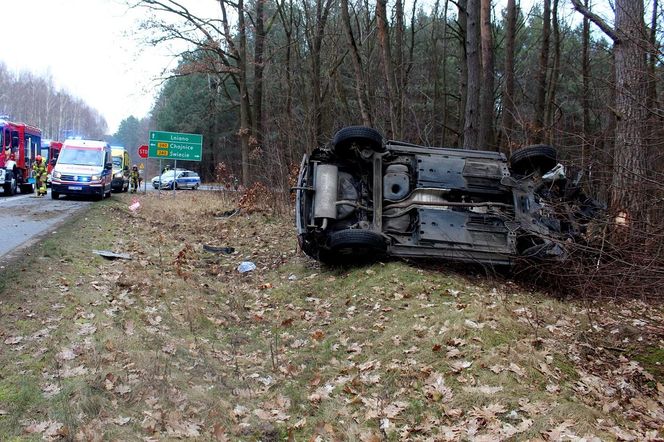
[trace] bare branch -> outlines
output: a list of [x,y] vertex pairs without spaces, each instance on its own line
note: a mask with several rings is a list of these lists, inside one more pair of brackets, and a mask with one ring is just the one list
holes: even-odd
[[607,36],[613,40],[614,44],[618,44],[620,40],[614,29],[609,26],[602,18],[595,14],[584,6],[579,0],[571,0],[572,3],[575,9],[587,18],[601,29]]

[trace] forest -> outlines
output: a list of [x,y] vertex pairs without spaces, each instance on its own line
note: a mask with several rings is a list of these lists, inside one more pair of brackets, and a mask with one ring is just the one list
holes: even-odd
[[[207,175],[212,174],[217,163],[224,162],[246,183],[261,179],[275,185],[286,186],[289,167],[315,146],[329,141],[336,130],[345,125],[360,124],[377,128],[387,137],[426,145],[498,150],[507,153],[527,144],[548,143],[558,147],[564,159],[593,171],[593,192],[605,200],[615,199],[621,205],[640,205],[624,195],[650,163],[650,178],[661,172],[658,144],[658,60],[657,25],[660,14],[656,0],[647,13],[643,1],[617,2],[616,6],[637,8],[604,20],[578,1],[545,0],[524,11],[514,0],[503,5],[489,0],[436,1],[432,3],[332,0],[220,2],[219,17],[195,17],[177,2],[145,0],[133,5],[150,9],[154,14],[144,25],[151,45],[179,38],[190,43],[192,50],[182,54],[180,64],[165,84],[153,111],[154,124],[161,129],[203,133],[206,139]],[[181,20],[173,26],[173,17]]]
[[4,63],[0,62],[0,114],[12,120],[23,121],[38,127],[42,130],[44,137],[57,140],[70,136],[84,134],[88,137],[101,139],[107,132],[107,123],[102,115],[79,98],[67,91],[57,88],[51,76],[41,76],[31,72],[24,71],[17,73],[11,72]]
[[[152,112],[153,124],[163,130],[203,133],[206,139],[202,175],[213,179],[219,164],[240,178],[245,187],[256,180],[276,189],[286,189],[303,153],[328,142],[337,130],[349,124],[375,127],[388,138],[426,145],[502,151],[507,156],[519,147],[541,143],[555,145],[563,161],[584,171],[589,194],[607,203],[609,221],[597,235],[600,240],[592,259],[562,273],[595,274],[593,290],[641,287],[646,292],[661,283],[664,186],[661,147],[661,9],[657,0],[616,0],[612,5],[584,0],[540,0],[527,8],[514,0],[403,1],[261,0],[220,1],[216,17],[198,17],[179,2],[168,0],[140,0],[130,5],[151,12],[142,27],[147,44],[157,45],[176,40],[188,42],[190,50],[181,53],[179,67],[170,73]],[[599,266],[606,259],[619,268]],[[616,273],[624,276],[621,285],[614,282]]]

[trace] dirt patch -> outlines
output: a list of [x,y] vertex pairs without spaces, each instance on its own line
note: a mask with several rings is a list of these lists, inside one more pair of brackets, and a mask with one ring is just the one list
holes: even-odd
[[[297,253],[292,220],[262,204],[228,216],[238,204],[233,195],[209,192],[183,192],[173,195],[123,196],[97,205],[83,218],[45,240],[30,257],[4,270],[9,279],[0,295],[0,435],[5,439],[28,433],[48,438],[92,439],[97,434],[114,440],[197,438],[205,440],[415,440],[620,438],[638,440],[662,437],[664,388],[648,361],[634,356],[637,349],[656,358],[662,347],[662,308],[634,301],[612,304],[568,303],[525,291],[508,281],[466,277],[436,269],[393,262],[350,268],[325,268]],[[132,261],[108,261],[91,253],[93,248],[130,254]],[[234,248],[231,254],[204,251],[203,245]],[[239,274],[237,267],[243,261],[254,262],[256,270]],[[128,207],[133,199],[141,204],[134,213]]]

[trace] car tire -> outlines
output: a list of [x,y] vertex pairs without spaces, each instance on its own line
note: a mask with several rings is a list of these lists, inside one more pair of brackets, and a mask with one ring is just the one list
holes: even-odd
[[199,186],[200,185],[196,184],[192,187],[192,190],[197,190]]
[[357,229],[346,229],[330,233],[328,237],[328,249],[320,250],[319,255],[319,261],[329,264],[336,264],[360,262],[369,262],[378,259],[384,255],[387,249],[387,245],[383,236],[372,231]]
[[51,198],[55,200],[58,200],[60,195],[59,193],[52,190],[51,191]]
[[17,187],[16,180],[12,177],[10,177],[10,182],[4,184],[4,192],[5,196],[11,196],[15,194],[17,189]]
[[345,155],[349,153],[353,144],[358,144],[375,152],[385,152],[385,147],[383,143],[383,138],[380,132],[372,128],[363,126],[348,126],[338,131],[335,135],[332,142],[333,148],[333,152],[338,155]]
[[20,190],[22,194],[29,194],[34,193],[34,188],[32,184],[24,184],[20,186]]
[[557,165],[557,151],[553,146],[542,144],[523,147],[517,150],[510,155],[510,166],[512,171],[517,174],[526,175],[534,172],[545,173]]

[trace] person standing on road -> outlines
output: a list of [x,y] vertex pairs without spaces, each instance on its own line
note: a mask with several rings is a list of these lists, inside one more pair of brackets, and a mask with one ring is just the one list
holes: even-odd
[[35,163],[33,167],[33,170],[35,174],[37,196],[42,197],[46,195],[47,191],[46,185],[47,179],[47,167],[44,160],[41,155],[37,155],[35,159]]
[[139,180],[140,178],[138,168],[136,164],[135,163],[132,167],[130,175],[131,189],[131,193],[136,193],[137,190],[139,185]]

